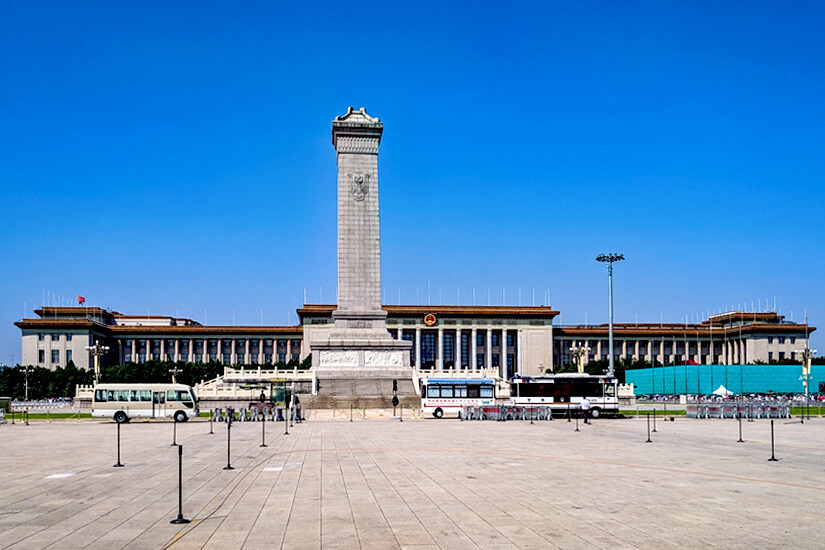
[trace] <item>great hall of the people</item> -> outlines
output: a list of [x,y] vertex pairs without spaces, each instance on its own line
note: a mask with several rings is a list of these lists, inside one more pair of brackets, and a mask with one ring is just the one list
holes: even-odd
[[[305,305],[297,311],[300,324],[292,326],[208,326],[186,318],[128,315],[96,307],[43,307],[34,311],[38,318],[22,319],[14,324],[22,331],[22,364],[55,369],[72,361],[78,368],[88,369],[93,363],[87,347],[97,343],[109,347],[102,364],[142,363],[151,360],[194,362],[218,362],[227,365],[269,365],[304,360],[310,354],[310,342],[323,338],[332,328],[333,305]],[[385,305],[388,329],[393,338],[411,341],[411,363],[414,369],[456,370],[495,369],[502,378],[542,373],[574,360],[570,348],[586,348],[584,362],[608,358],[608,324],[565,326],[553,325],[560,311],[547,307]],[[814,327],[788,321],[775,312],[736,312],[713,315],[699,324],[614,323],[614,357],[653,360],[661,364],[741,364],[799,358]]]

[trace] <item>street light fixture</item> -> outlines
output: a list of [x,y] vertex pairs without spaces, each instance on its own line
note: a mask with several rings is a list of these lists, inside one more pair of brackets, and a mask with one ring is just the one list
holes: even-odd
[[31,371],[31,365],[27,365],[23,367],[24,371],[25,383],[25,400],[27,403],[29,398],[28,395],[28,389],[29,385],[28,383],[29,375]]
[[591,349],[589,346],[584,345],[574,346],[569,349],[573,356],[576,363],[578,373],[584,373],[584,360],[586,356],[590,353]]
[[817,353],[817,349],[811,349],[807,346],[801,350],[795,350],[795,353],[802,355],[802,372],[800,379],[802,382],[804,390],[806,408],[808,403],[809,391],[809,382],[811,377],[810,373],[811,367],[811,358]]
[[100,370],[100,357],[104,356],[111,348],[108,346],[102,346],[97,339],[94,346],[86,346],[85,349],[93,356],[94,362],[94,382],[96,386],[99,382]]
[[623,254],[610,253],[608,254],[601,254],[596,257],[597,261],[607,264],[608,273],[609,289],[609,361],[608,376],[614,377],[614,349],[613,326],[613,302],[612,283],[613,263],[625,259]]
[[176,381],[176,375],[182,371],[175,365],[172,369],[169,369],[170,374],[171,372],[172,378],[172,383],[174,384],[178,383]]

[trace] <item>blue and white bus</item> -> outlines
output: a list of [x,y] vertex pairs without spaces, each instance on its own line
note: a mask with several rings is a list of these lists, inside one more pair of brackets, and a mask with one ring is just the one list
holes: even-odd
[[422,380],[421,387],[421,414],[431,414],[436,418],[442,418],[445,413],[458,417],[465,406],[480,406],[497,404],[495,395],[496,383],[494,379],[468,378],[431,378]]
[[590,404],[590,415],[595,418],[604,413],[618,413],[617,378],[604,375],[592,375],[584,373],[558,373],[531,377],[521,376],[514,377],[511,382],[511,403],[515,405],[537,405],[549,407],[556,412],[578,409],[583,398],[587,398]]

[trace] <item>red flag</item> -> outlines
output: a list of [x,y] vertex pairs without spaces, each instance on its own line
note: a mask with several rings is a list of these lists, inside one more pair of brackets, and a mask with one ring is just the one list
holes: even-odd
[[78,304],[82,304],[86,302],[85,297],[78,295],[77,294],[77,298]]

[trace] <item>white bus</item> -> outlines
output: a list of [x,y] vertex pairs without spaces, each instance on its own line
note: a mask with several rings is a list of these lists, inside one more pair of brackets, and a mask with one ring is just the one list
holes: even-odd
[[92,417],[111,417],[118,423],[128,422],[131,418],[165,418],[172,417],[177,422],[183,422],[199,414],[197,398],[192,387],[182,384],[165,384],[104,383],[95,385],[92,406]]
[[421,384],[421,414],[431,414],[436,418],[442,418],[445,413],[455,413],[456,416],[460,416],[464,406],[475,406],[492,405],[496,404],[495,393],[496,380],[474,378],[458,379],[447,378],[449,379],[424,379]]
[[592,375],[584,373],[559,373],[547,375],[527,377],[521,376],[514,377],[511,382],[511,402],[515,405],[537,405],[550,407],[555,412],[579,409],[582,400],[585,396],[590,403],[589,416],[596,418],[602,413],[618,413],[617,378],[604,375]]

